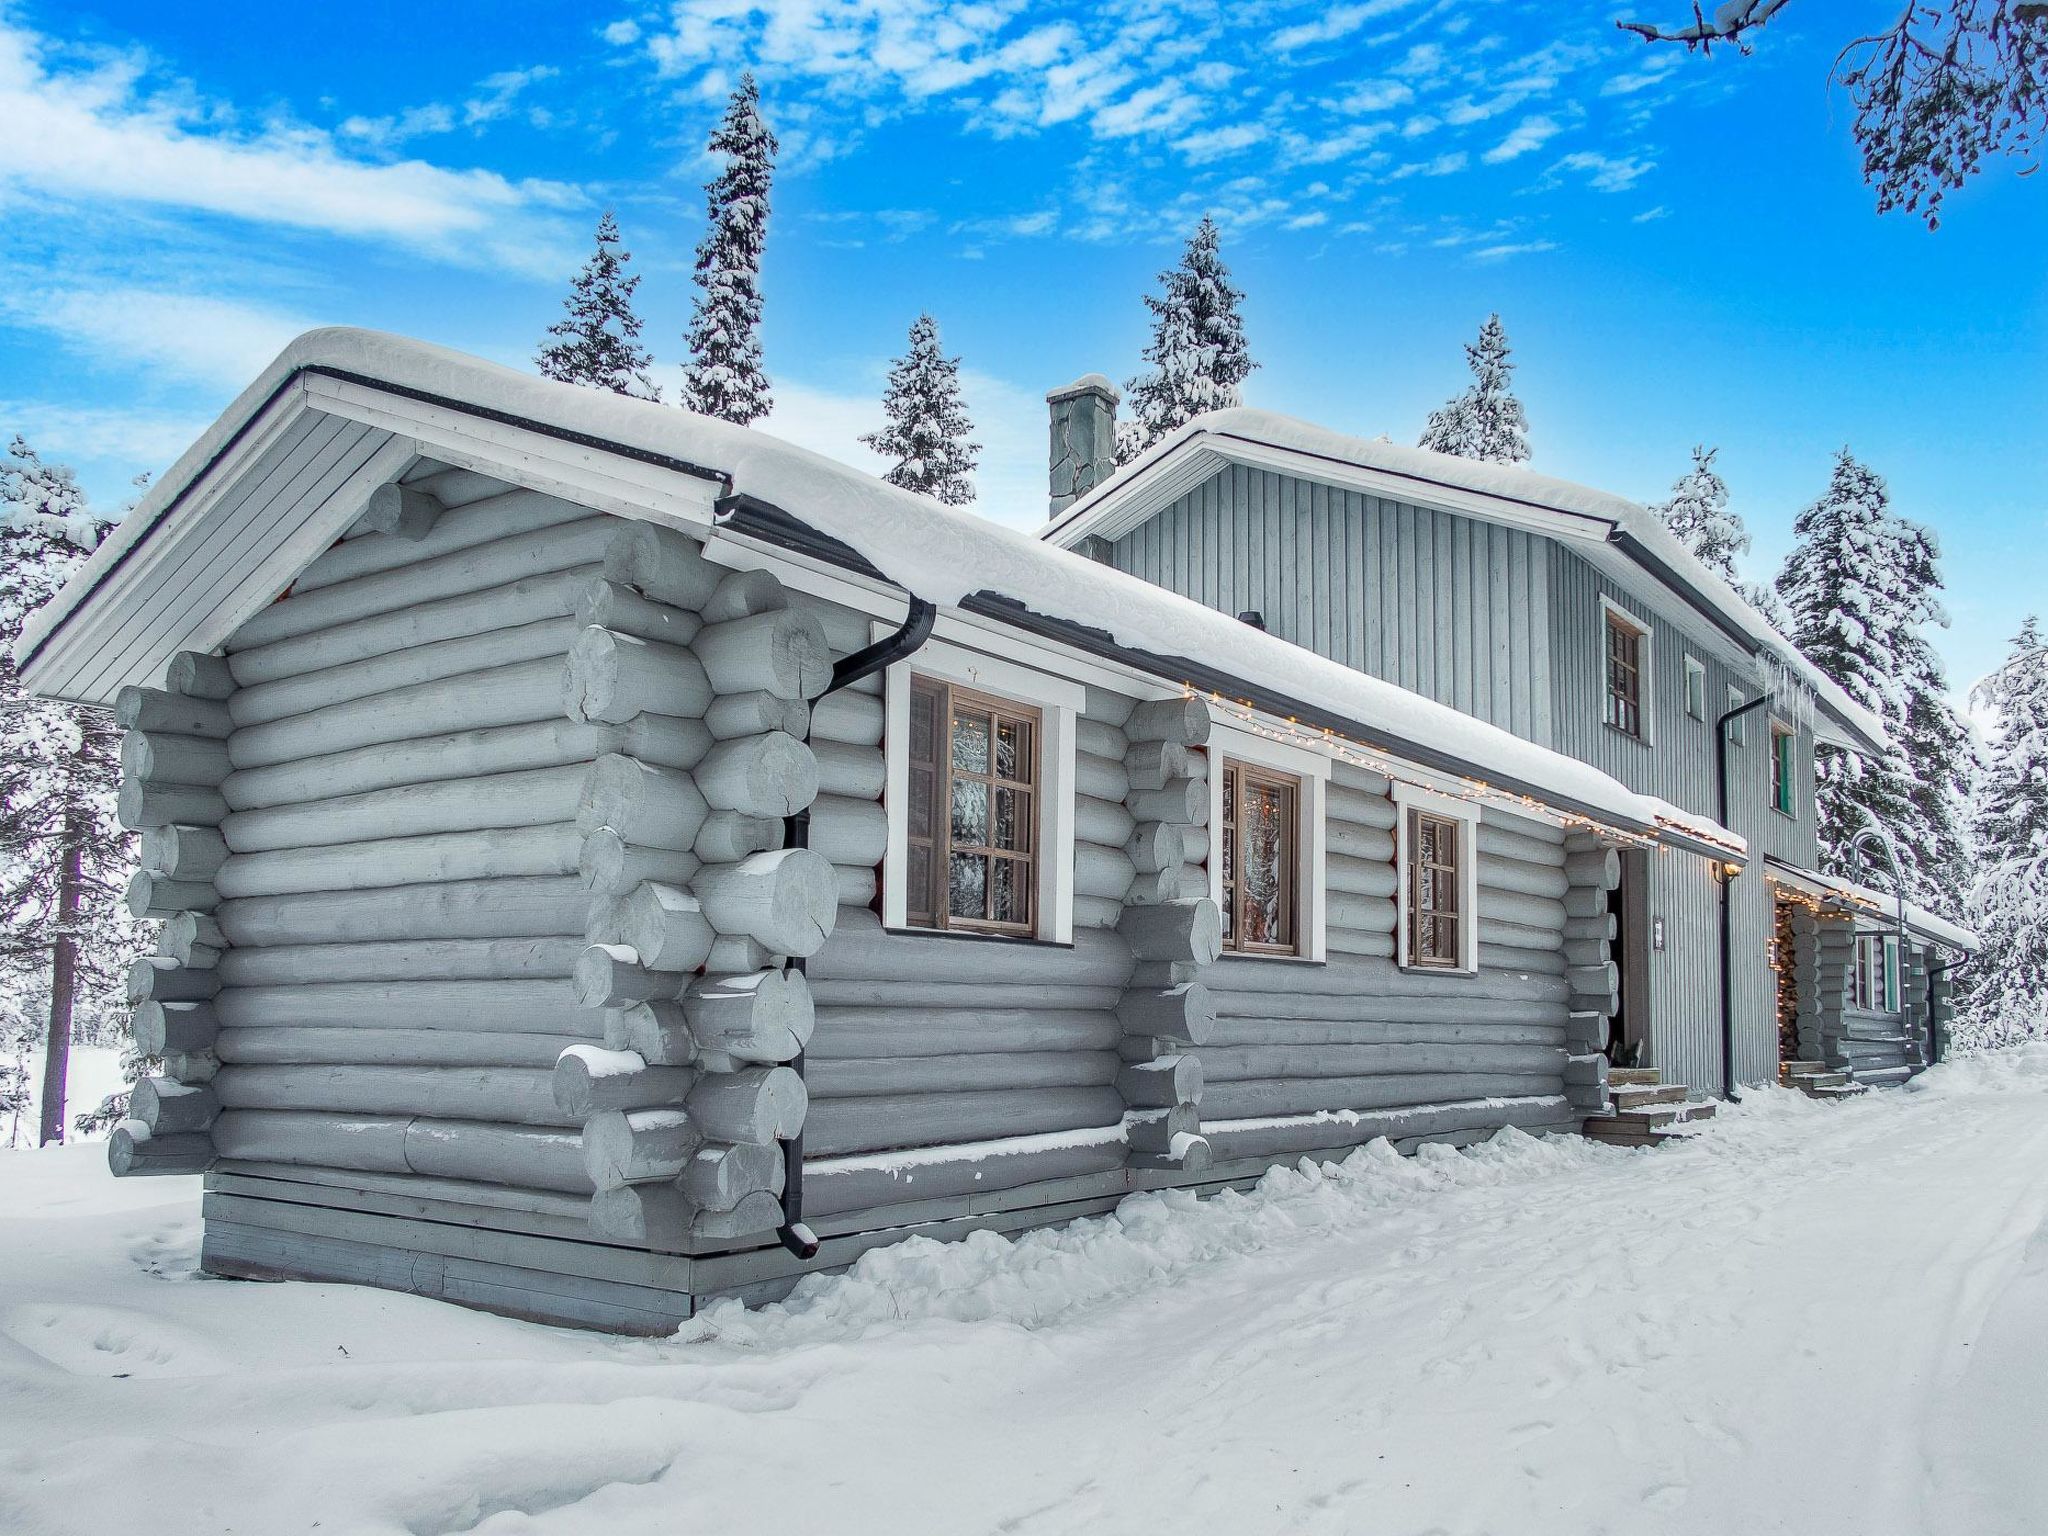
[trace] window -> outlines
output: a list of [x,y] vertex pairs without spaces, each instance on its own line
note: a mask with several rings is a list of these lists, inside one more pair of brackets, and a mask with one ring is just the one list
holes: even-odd
[[1605,672],[1606,682],[1605,723],[1631,737],[1646,741],[1650,739],[1647,721],[1650,641],[1646,626],[1611,601],[1603,597],[1606,649]]
[[1324,816],[1332,759],[1327,755],[1215,722],[1208,745],[1208,890],[1222,917],[1226,953],[1288,961],[1322,961],[1326,956],[1325,889],[1327,855]]
[[1707,718],[1707,676],[1705,664],[1697,658],[1688,655],[1684,658],[1685,670],[1685,710],[1689,717],[1704,722]]
[[1071,942],[1073,935],[1074,770],[1076,721],[1086,698],[1083,683],[934,637],[910,661],[890,667],[883,680],[886,840],[881,844],[879,907],[885,929],[917,928],[978,937]]
[[1223,767],[1222,800],[1218,842],[1221,865],[1222,911],[1225,950],[1255,954],[1300,954],[1298,913],[1300,882],[1299,809],[1302,788],[1298,777],[1228,760]]
[[1852,954],[1849,994],[1850,1006],[1863,1010],[1897,1012],[1900,1008],[1899,952],[1897,936],[1861,935],[1856,938]]
[[1793,728],[1774,719],[1771,724],[1771,745],[1770,780],[1771,802],[1776,810],[1788,816],[1795,814],[1797,736]]
[[1395,785],[1395,799],[1400,811],[1397,845],[1401,964],[1408,968],[1444,972],[1470,972],[1476,969],[1477,945],[1476,922],[1477,895],[1475,834],[1477,813],[1468,803],[1408,785]]
[[907,921],[916,926],[1027,934],[1035,931],[1033,903],[1037,880],[1037,737],[1041,727],[1039,711],[920,676],[912,682],[909,730]]
[[[1748,715],[1731,718],[1726,727],[1726,737],[1729,745],[1739,747],[1746,745]],[[1726,709],[1732,711],[1746,702],[1745,697],[1739,689],[1729,686],[1726,697]]]

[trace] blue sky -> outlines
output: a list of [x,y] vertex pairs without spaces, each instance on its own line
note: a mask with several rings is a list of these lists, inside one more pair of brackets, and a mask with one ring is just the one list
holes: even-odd
[[1247,403],[1411,442],[1429,410],[1463,385],[1461,344],[1497,309],[1514,345],[1538,468],[1645,499],[1662,497],[1696,441],[1714,443],[1766,573],[1845,442],[1889,478],[1898,507],[1941,531],[1955,625],[1941,641],[1959,685],[1994,664],[2024,611],[2045,605],[2048,198],[2000,164],[1952,201],[1942,230],[1875,215],[1827,66],[1857,17],[1798,0],[1745,57],[1652,50],[1612,28],[1616,15],[1677,16],[1676,0],[1187,5],[1138,0],[1028,7],[1013,0],[805,0],[601,6],[450,0],[432,7],[0,2],[0,426],[77,465],[96,497],[118,502],[135,472],[161,469],[293,332],[323,322],[376,325],[522,364],[557,309],[600,207],[614,206],[639,270],[647,337],[664,366],[678,359],[702,214],[701,142],[737,69],[753,66],[784,147],[767,266],[766,354],[779,401],[771,427],[859,464],[887,361],[922,307],[961,355],[984,452],[981,511],[1026,526],[1043,515],[1043,391],[1088,370],[1128,376],[1145,337],[1141,294],[1202,212],[1220,219],[1258,361]]

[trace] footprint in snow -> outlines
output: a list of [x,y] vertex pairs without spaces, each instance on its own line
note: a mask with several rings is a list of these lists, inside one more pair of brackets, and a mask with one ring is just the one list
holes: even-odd
[[227,1364],[198,1337],[146,1314],[113,1307],[30,1302],[0,1314],[0,1333],[63,1371],[82,1376],[172,1377],[220,1374]]

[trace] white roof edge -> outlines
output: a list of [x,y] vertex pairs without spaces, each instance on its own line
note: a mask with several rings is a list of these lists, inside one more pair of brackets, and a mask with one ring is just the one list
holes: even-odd
[[[1766,855],[1767,876],[1778,877],[1818,895],[1825,895],[1870,910],[1870,915],[1888,921],[1895,919],[1901,910],[1898,896],[1837,876],[1822,874]],[[1948,947],[1973,952],[1982,947],[1978,935],[1972,930],[1908,901],[1904,906],[1905,926]]]
[[[390,394],[394,416],[450,405],[565,437],[590,451],[629,455],[716,478],[730,490],[776,508],[849,548],[905,591],[956,609],[977,593],[999,593],[1037,616],[1097,630],[1128,651],[1159,658],[1224,658],[1213,669],[1253,692],[1294,701],[1335,721],[1352,722],[1401,758],[1402,745],[1464,766],[1471,783],[1511,786],[1566,814],[1591,814],[1601,825],[1743,856],[1743,840],[1708,821],[1631,790],[1590,764],[1523,740],[1498,727],[1244,625],[1231,616],[982,517],[900,489],[851,467],[760,432],[660,404],[552,381],[436,346],[369,331],[334,327],[307,333],[293,342],[188,450],[24,633],[24,646],[46,639],[63,617],[85,607],[110,566],[148,537],[234,443],[294,375],[308,369],[338,372]],[[665,516],[667,489],[643,489],[649,514]],[[303,391],[294,408],[319,408]]]
[[[1416,500],[1427,502],[1431,487],[1492,503],[1513,521],[1545,520],[1551,532],[1567,537],[1606,537],[1585,526],[1596,522],[1626,533],[1681,579],[1687,589],[1745,636],[1752,649],[1786,659],[1828,711],[1852,733],[1885,746],[1891,741],[1881,719],[1856,702],[1724,580],[1689,552],[1645,506],[1618,495],[1517,467],[1489,464],[1423,449],[1352,436],[1278,413],[1235,407],[1202,415],[1165,437],[1037,530],[1040,538],[1067,547],[1108,522],[1143,518],[1165,507],[1186,489],[1158,466],[1203,452],[1242,462],[1248,444],[1290,457],[1306,477],[1315,478],[1317,463],[1372,471],[1414,484]],[[1558,523],[1565,518],[1580,520],[1579,528]],[[1450,511],[1473,511],[1471,506],[1446,507]]]

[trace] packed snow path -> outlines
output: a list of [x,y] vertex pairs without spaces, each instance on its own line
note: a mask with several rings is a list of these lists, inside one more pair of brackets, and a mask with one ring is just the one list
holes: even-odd
[[1277,1173],[1252,1197],[1134,1199],[1115,1217],[1023,1240],[898,1246],[764,1314],[717,1309],[679,1341],[623,1341],[535,1327],[368,1289],[194,1279],[195,1181],[108,1182],[88,1149],[0,1157],[0,1531],[500,1533],[1185,1532],[1431,1533],[2034,1533],[2048,1527],[2048,1229],[2048,1047],[1938,1069],[1914,1088],[1829,1107],[1767,1090],[1691,1143],[1642,1153],[1510,1135],[1478,1151],[1402,1160],[1371,1149],[1334,1171]]

